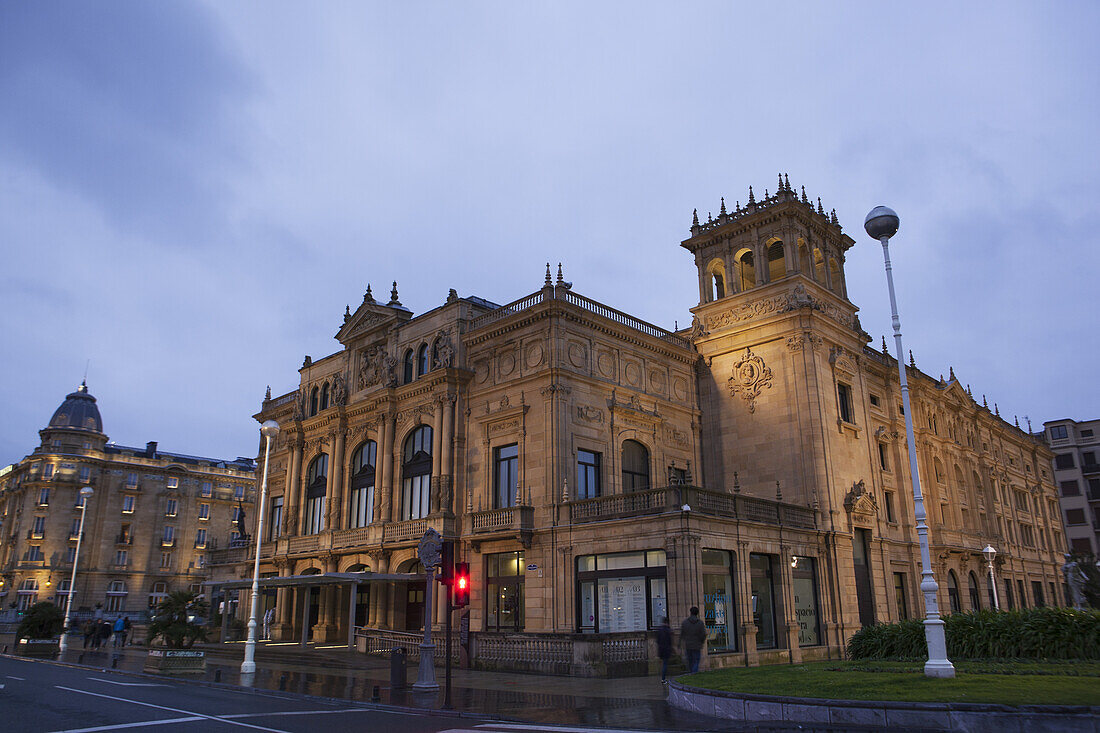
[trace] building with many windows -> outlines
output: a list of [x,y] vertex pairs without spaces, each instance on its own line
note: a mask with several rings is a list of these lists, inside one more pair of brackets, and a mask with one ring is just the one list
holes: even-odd
[[171,591],[190,589],[200,593],[207,574],[206,559],[208,550],[234,542],[237,511],[249,511],[254,502],[254,464],[248,457],[228,461],[163,452],[154,441],[142,448],[122,446],[108,441],[96,401],[83,382],[58,408],[40,434],[41,442],[26,458],[6,468],[0,478],[0,601],[5,609],[25,609],[39,601],[51,601],[63,606],[67,597],[81,518],[80,488],[90,486],[94,492],[82,509],[86,513],[73,606],[74,612],[92,613],[98,604],[109,614],[126,613],[140,620],[142,612]]
[[1100,454],[1100,420],[1078,422],[1070,419],[1044,422],[1044,437],[1054,453],[1052,467],[1060,495],[1060,501],[1070,553],[1100,556]]
[[[896,360],[870,344],[844,286],[845,252],[854,244],[835,219],[783,182],[778,193],[702,223],[696,218],[682,247],[692,255],[700,282],[691,329],[671,332],[587,297],[548,269],[540,288],[503,306],[453,291],[439,307],[415,316],[399,300],[396,283],[388,302],[375,301],[369,287],[360,305],[345,312],[335,353],[301,365],[298,390],[264,401],[257,420],[277,420],[282,428],[271,457],[269,528],[260,553],[268,604],[275,604],[277,638],[358,641],[361,648],[415,647],[416,630],[444,619],[440,593],[429,609],[416,545],[429,527],[457,543],[457,558],[470,562],[473,578],[466,653],[479,666],[592,674],[636,670],[650,658],[646,634],[667,614],[675,625],[697,604],[708,623],[711,666],[841,657],[846,639],[862,625],[924,613]],[[1047,447],[984,406],[954,377],[934,377],[909,364],[909,382],[941,609],[947,612],[989,607],[992,594],[980,550],[993,543],[1008,606],[1063,602],[1059,569],[1064,538]],[[216,582],[232,593],[246,587],[248,552],[228,549],[212,555]]]

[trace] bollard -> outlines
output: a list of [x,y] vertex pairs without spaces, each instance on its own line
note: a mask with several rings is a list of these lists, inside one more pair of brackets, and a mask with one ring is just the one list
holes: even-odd
[[399,647],[391,650],[391,689],[402,689],[406,687],[407,683],[407,670],[406,653],[404,648]]
[[372,693],[371,702],[377,703],[381,702],[380,686],[374,684]]
[[288,678],[287,674],[283,673],[279,680],[279,691],[286,691]]
[[220,669],[216,669],[215,672],[214,677],[214,681],[217,683],[221,682],[222,670]]

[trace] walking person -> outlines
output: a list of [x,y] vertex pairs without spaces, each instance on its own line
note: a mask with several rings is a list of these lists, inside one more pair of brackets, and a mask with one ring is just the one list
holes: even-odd
[[113,627],[114,636],[113,637],[113,648],[120,648],[125,643],[125,622],[123,617],[119,616],[115,621]]
[[87,649],[94,635],[94,629],[92,620],[86,620],[82,627],[83,635],[83,648]]
[[131,635],[133,626],[128,616],[124,616],[123,621],[123,638],[122,647],[132,643]]
[[690,616],[684,620],[681,626],[681,642],[685,651],[685,658],[689,673],[697,673],[699,669],[702,648],[706,640],[708,633],[705,623],[699,617],[699,608],[694,606],[690,608]]
[[656,631],[656,638],[657,652],[658,656],[661,660],[661,682],[667,684],[667,679],[669,660],[672,653],[673,643],[671,630],[668,617],[662,617],[661,622]]

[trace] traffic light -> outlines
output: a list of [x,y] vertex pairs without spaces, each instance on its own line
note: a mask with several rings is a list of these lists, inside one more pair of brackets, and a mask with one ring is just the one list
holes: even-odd
[[450,541],[446,541],[442,543],[441,560],[438,577],[438,581],[445,585],[449,585],[452,581],[454,570],[454,543]]
[[469,563],[463,562],[454,564],[453,591],[453,606],[456,608],[463,608],[469,604],[470,590],[470,578]]

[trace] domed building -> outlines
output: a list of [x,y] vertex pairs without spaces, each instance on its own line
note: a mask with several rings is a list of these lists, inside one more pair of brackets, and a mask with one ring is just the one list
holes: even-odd
[[108,617],[124,614],[141,624],[146,610],[171,591],[190,589],[200,593],[207,574],[206,551],[237,541],[236,513],[243,508],[247,517],[254,500],[254,464],[250,458],[223,460],[161,451],[155,441],[136,448],[109,442],[95,397],[84,383],[67,395],[40,433],[40,444],[21,461],[0,470],[0,607],[9,614],[45,600],[64,606],[68,594],[81,517],[80,489],[90,487],[93,492],[82,511],[87,511],[72,609],[76,620],[95,614],[98,606]]

